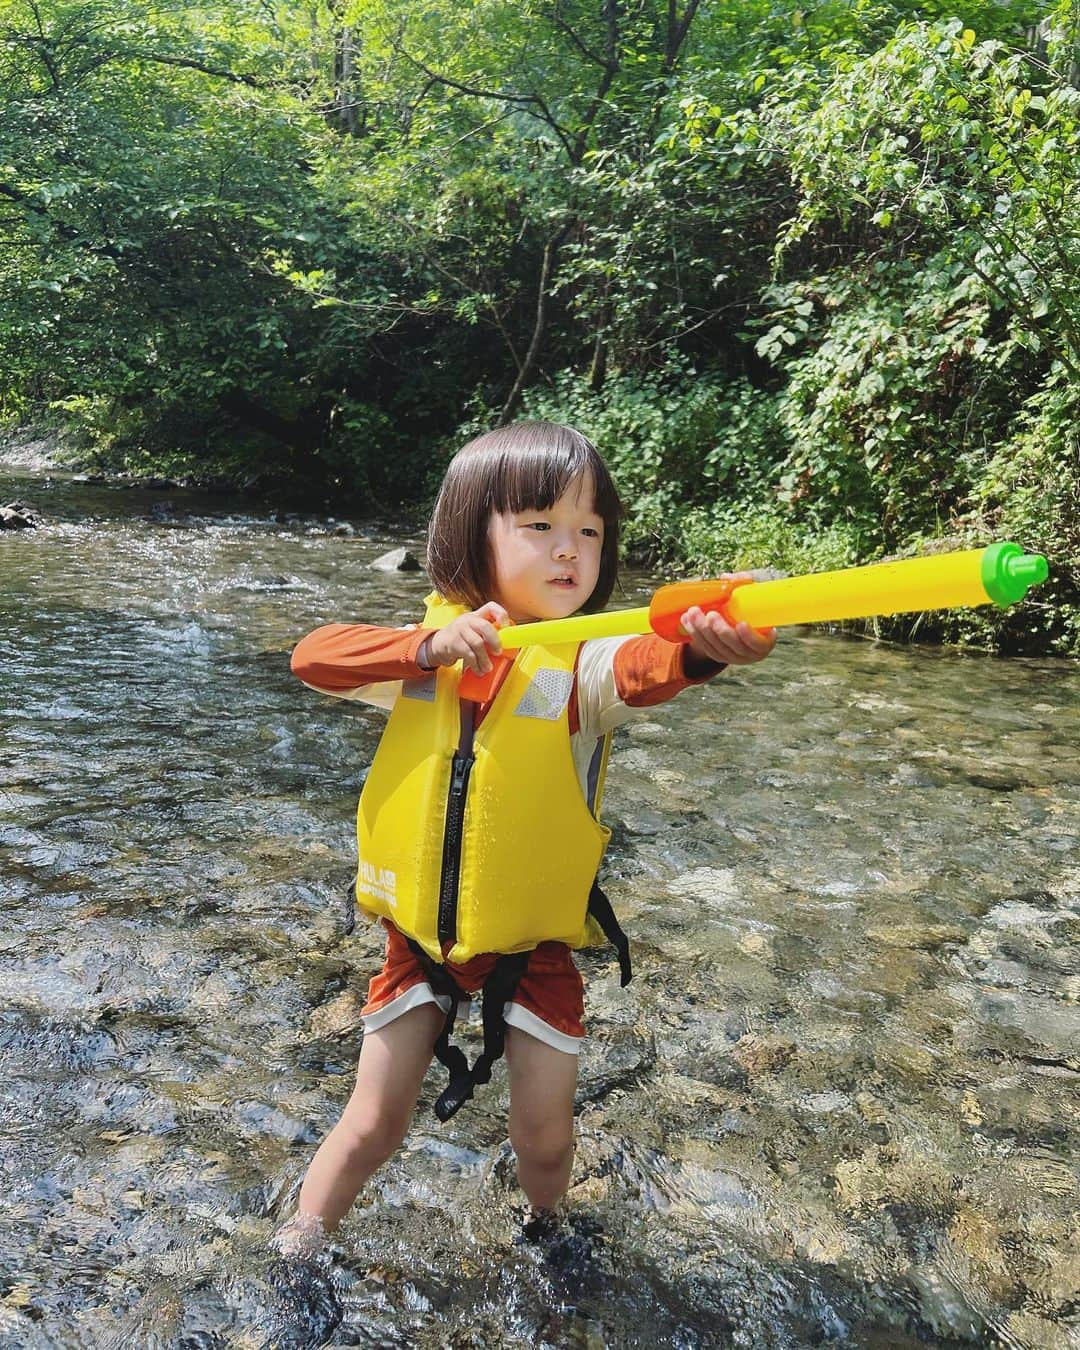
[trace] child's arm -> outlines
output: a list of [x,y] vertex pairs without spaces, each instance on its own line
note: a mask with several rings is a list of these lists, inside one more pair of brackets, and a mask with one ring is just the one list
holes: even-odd
[[684,627],[695,635],[691,643],[675,644],[652,634],[639,637],[596,639],[581,644],[575,694],[578,726],[586,736],[601,735],[629,719],[635,710],[667,702],[688,687],[711,680],[729,664],[745,664],[762,659],[773,649],[775,634],[742,633],[743,625],[734,630],[718,615],[705,616],[693,609],[683,616]]
[[320,692],[347,697],[350,691],[382,681],[420,678],[428,672],[416,662],[419,650],[433,630],[423,628],[397,629],[363,625],[331,624],[315,630],[298,643],[291,656],[291,670],[304,684]]

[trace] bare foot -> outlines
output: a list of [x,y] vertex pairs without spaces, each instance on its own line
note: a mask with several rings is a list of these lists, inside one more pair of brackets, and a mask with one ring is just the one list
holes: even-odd
[[327,1237],[322,1217],[299,1210],[289,1220],[280,1227],[270,1240],[270,1245],[283,1257],[314,1257],[327,1246]]

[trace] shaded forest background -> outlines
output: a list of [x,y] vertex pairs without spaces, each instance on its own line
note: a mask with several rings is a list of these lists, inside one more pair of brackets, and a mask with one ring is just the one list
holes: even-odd
[[179,3],[171,0],[0,0],[0,423],[58,426],[81,461],[114,471],[240,484],[295,503],[371,514],[427,505],[449,455],[469,434],[520,415],[570,420],[593,438],[611,464],[629,507],[630,554],[684,573],[750,565],[816,569],[1010,536],[1051,556],[1052,581],[1017,611],[928,617],[918,633],[1008,651],[1080,652],[1080,14],[1079,0],[967,0],[946,4],[773,0],[474,0]]

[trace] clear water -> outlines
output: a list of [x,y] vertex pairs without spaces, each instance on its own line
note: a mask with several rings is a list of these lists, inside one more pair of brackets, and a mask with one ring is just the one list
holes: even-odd
[[[1080,1345],[1077,1138],[1080,1065],[1079,675],[1075,665],[891,647],[810,632],[786,632],[771,660],[647,712],[616,739],[605,813],[614,830],[606,887],[633,942],[637,976],[625,992],[602,954],[587,954],[589,1041],[582,1063],[572,1228],[555,1250],[521,1243],[506,1125],[505,1071],[446,1127],[429,1110],[443,1082],[433,1070],[405,1148],[374,1180],[338,1233],[332,1260],[282,1274],[265,1249],[316,1147],[348,1099],[360,1040],[358,1013],[381,947],[375,929],[345,931],[355,795],[380,733],[381,714],[307,692],[288,672],[288,651],[300,635],[330,620],[414,621],[426,588],[423,577],[373,572],[369,562],[391,546],[420,543],[394,528],[338,538],[325,520],[252,515],[249,504],[168,491],[122,490],[0,465],[0,503],[21,496],[46,514],[45,529],[0,535],[0,1161],[0,1346],[751,1346]],[[621,603],[640,603],[648,579],[629,577]]]

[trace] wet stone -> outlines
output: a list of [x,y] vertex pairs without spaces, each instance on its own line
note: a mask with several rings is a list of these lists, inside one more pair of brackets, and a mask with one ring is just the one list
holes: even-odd
[[841,1206],[848,1211],[867,1213],[886,1205],[903,1204],[926,1210],[949,1208],[953,1190],[953,1177],[945,1168],[933,1160],[916,1156],[909,1150],[905,1156],[892,1146],[875,1145],[866,1149],[859,1158],[839,1163],[834,1171]]
[[1036,1347],[1040,1350],[1076,1350],[1077,1340],[1072,1328],[1034,1313],[1021,1311],[1010,1313],[1005,1321],[1004,1330],[1013,1345],[1027,1347]]
[[623,1028],[610,1028],[597,1031],[588,1037],[579,1059],[579,1077],[576,1097],[579,1102],[599,1101],[617,1088],[627,1088],[633,1086],[652,1071],[656,1061],[655,1041],[650,1034],[633,1029]]
[[350,1036],[362,1027],[361,1011],[365,1001],[355,990],[348,990],[312,1012],[308,1025],[309,1033],[315,1037]]
[[23,530],[36,528],[43,524],[43,520],[39,513],[32,507],[21,501],[13,501],[0,506],[0,530]]
[[816,1115],[829,1115],[841,1112],[851,1111],[855,1108],[851,1097],[844,1093],[836,1091],[828,1091],[806,1095],[799,1099],[798,1104],[802,1109]]
[[889,946],[918,950],[933,951],[947,944],[964,942],[966,935],[965,930],[955,926],[938,924],[909,924],[872,926],[866,930],[866,936],[873,941]]
[[797,1052],[796,1042],[781,1036],[767,1036],[749,1033],[740,1038],[733,1050],[734,1057],[751,1076],[773,1073],[782,1069],[793,1060]]
[[413,552],[405,548],[396,548],[382,555],[369,564],[372,569],[385,572],[417,572],[421,570],[421,563]]

